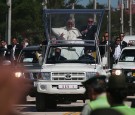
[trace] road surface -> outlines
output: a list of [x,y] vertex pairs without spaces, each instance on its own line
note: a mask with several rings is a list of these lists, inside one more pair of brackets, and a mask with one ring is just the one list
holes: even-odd
[[[37,112],[35,102],[35,98],[32,98],[28,96],[27,99],[28,100],[26,104],[22,104],[18,105],[15,106],[16,110],[22,113],[22,115],[80,115],[80,111],[81,111],[84,104],[82,100],[78,100],[77,102],[72,103],[58,104],[56,109],[49,109],[45,112]],[[129,106],[131,106],[131,102],[129,101],[124,102]]]
[[35,102],[35,98],[32,98],[28,96],[27,100],[28,100],[26,104],[24,104],[16,105],[16,110],[20,112],[24,115],[80,115],[80,111],[81,111],[84,104],[82,100],[78,100],[77,102],[73,103],[58,104],[56,109],[49,109],[45,112],[37,112]]

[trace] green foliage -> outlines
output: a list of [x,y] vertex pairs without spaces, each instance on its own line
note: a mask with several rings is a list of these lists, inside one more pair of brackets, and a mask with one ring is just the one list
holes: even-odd
[[[42,5],[43,0],[12,0],[12,36],[15,36],[21,40],[26,37],[31,40],[32,43],[35,44],[39,43],[43,40],[45,39],[44,34],[44,30],[42,10],[43,6]],[[85,9],[83,8],[93,9],[93,2],[91,1],[86,7],[82,5],[79,5],[78,2],[82,0],[47,0],[47,7],[51,9],[71,8],[70,4],[73,3],[75,3],[75,9]],[[7,34],[5,34],[7,31],[7,21],[8,7],[6,3],[6,0],[0,0],[0,34],[4,40],[5,37],[6,39]],[[120,10],[116,10],[111,12],[111,26],[112,24],[111,31],[111,35],[113,36],[117,36],[120,32],[121,28],[120,17]],[[105,31],[109,31],[107,29],[108,24],[107,19],[107,13],[106,11],[103,20],[100,36],[102,36]],[[125,32],[129,32],[129,14],[125,13],[127,11],[124,11],[124,30]],[[106,7],[103,5],[99,5],[101,4],[97,3],[97,9],[103,9]],[[79,16],[77,17],[78,21],[78,25],[80,23],[78,19],[83,20],[81,16]],[[134,30],[135,24],[135,23],[133,20],[133,34],[135,30],[135,28]],[[132,14],[133,19],[134,21],[135,20],[135,16],[133,15]]]

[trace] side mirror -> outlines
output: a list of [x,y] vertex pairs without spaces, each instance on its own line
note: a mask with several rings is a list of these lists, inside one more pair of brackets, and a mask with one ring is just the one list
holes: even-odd
[[11,61],[9,60],[4,60],[2,63],[3,66],[7,66],[11,65]]

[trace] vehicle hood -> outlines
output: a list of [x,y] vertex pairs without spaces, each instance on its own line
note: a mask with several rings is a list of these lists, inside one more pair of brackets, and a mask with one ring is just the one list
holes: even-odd
[[30,64],[27,64],[17,65],[16,68],[21,69],[21,67],[24,71],[33,72],[40,72],[41,68],[41,67],[42,66],[37,63],[32,64],[34,63]]
[[113,65],[113,69],[135,69],[135,62],[118,62],[118,63]]
[[52,71],[50,72],[55,71],[66,71],[71,72],[74,71],[72,72],[77,71],[93,71],[93,72],[97,70],[100,70],[101,68],[101,66],[99,65],[94,66],[96,65],[94,64],[78,64],[72,63],[68,63],[66,64],[46,64],[42,66],[42,70],[40,71],[44,70],[42,71]]

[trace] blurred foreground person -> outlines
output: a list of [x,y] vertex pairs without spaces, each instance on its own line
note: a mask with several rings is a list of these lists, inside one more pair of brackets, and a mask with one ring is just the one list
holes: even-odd
[[1,66],[0,69],[0,115],[20,115],[20,113],[16,112],[15,107],[14,109],[14,105],[20,103],[22,97],[26,94],[30,87],[31,87],[26,79],[20,78],[16,78],[14,74],[13,69],[10,68],[12,67],[6,66]]
[[116,110],[109,108],[99,108],[101,109],[96,109],[92,111],[90,115],[123,115],[123,114]]
[[126,99],[127,95],[127,87],[126,80],[124,75],[122,75],[116,76],[114,75],[109,78],[107,93],[108,102],[110,103],[111,107],[112,108],[121,112],[122,113],[124,114],[122,115],[135,115],[135,109],[131,108],[128,106],[124,104],[124,100]]
[[90,78],[87,81],[83,82],[83,84],[86,89],[86,96],[88,95],[87,99],[88,98],[89,99],[88,103],[85,104],[81,113],[81,115],[88,115],[90,114],[92,110],[94,110],[98,108],[105,108],[110,107],[110,106],[107,100],[106,93],[106,81],[105,83],[106,76],[94,76]]

